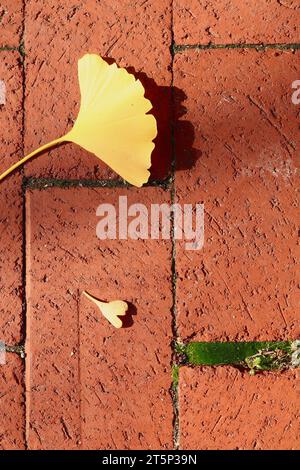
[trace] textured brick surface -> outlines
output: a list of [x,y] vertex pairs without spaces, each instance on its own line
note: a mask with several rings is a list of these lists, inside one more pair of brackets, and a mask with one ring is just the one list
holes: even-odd
[[[27,204],[28,221],[27,252],[28,317],[27,344],[27,384],[29,408],[28,435],[29,448],[127,448],[172,448],[172,406],[169,391],[171,376],[170,364],[171,360],[171,248],[170,243],[152,240],[120,242],[116,240],[100,241],[96,236],[96,209],[100,203],[111,203],[117,205],[119,195],[128,195],[128,203],[141,202],[148,205],[150,201],[169,201],[169,192],[148,188],[143,191],[98,189],[59,189],[29,192]],[[84,289],[104,300],[123,299],[131,303],[132,322],[127,321],[128,328],[116,330],[107,322],[87,299],[80,295]]]
[[[0,235],[1,239],[0,254],[0,340],[4,340],[8,343],[13,343],[20,340],[22,301],[22,207],[21,180],[19,175],[14,175],[0,186]],[[0,170],[3,171],[19,158],[22,145],[21,131],[22,127],[22,87],[21,72],[19,62],[19,54],[15,52],[1,51],[0,56],[0,79],[5,85],[5,99],[0,107],[0,139],[1,155]]]
[[18,47],[21,39],[22,25],[22,7],[23,3],[22,0],[1,0],[0,9],[0,47],[8,46],[13,47],[11,46]]
[[[179,202],[205,202],[205,242],[203,250],[192,252],[184,251],[182,244],[178,242],[177,259],[178,280],[177,284],[179,331],[182,337],[197,340],[225,340],[297,338],[299,334],[299,242],[297,220],[299,216],[299,202],[297,196],[299,180],[299,108],[291,103],[291,84],[299,75],[299,54],[270,51],[260,53],[254,50],[195,51],[177,55],[175,62],[175,84],[187,94],[187,116],[195,128],[196,163],[189,172],[178,172],[176,176],[177,196]],[[190,159],[191,150],[186,143],[184,133],[176,132],[176,152],[179,159]]]
[[175,40],[176,44],[210,44],[263,43],[299,43],[300,37],[300,6],[298,0],[262,0],[258,1],[248,0],[187,0],[174,0],[174,20]]
[[[300,79],[299,51],[221,49],[185,51],[171,58],[172,39],[178,44],[299,43],[300,6],[298,0],[225,1],[193,0],[121,1],[113,0],[75,2],[2,0],[0,7],[0,48],[18,47],[25,27],[25,126],[22,130],[23,114],[22,71],[19,52],[0,51],[0,120],[1,172],[22,156],[23,137],[27,152],[69,131],[80,107],[76,60],[89,51],[129,68],[141,80],[153,104],[159,132],[153,157],[152,178],[164,178],[170,172],[172,122],[175,129],[177,202],[205,204],[205,246],[200,252],[186,251],[182,242],[177,242],[177,325],[180,338],[206,341],[288,339],[299,337],[300,274],[298,221],[299,217],[299,129],[300,107],[292,104],[292,82]],[[96,207],[103,202],[117,204],[119,195],[127,195],[130,202],[155,203],[170,202],[170,192],[158,188],[130,189],[67,189],[27,190],[25,228],[20,173],[0,184],[0,339],[11,345],[23,341],[26,319],[26,371],[19,355],[7,353],[7,364],[0,367],[0,449],[171,449],[174,418],[171,395],[172,329],[172,245],[170,241],[97,240],[96,233]],[[299,449],[299,379],[296,371],[250,375],[229,367],[180,369],[179,412],[181,449]],[[116,175],[95,157],[69,143],[34,160],[25,167],[25,175],[71,179],[116,179]],[[103,300],[122,299],[131,303],[123,330],[115,330],[82,294],[83,289]],[[26,229],[26,280],[22,280],[22,236]],[[22,319],[22,284],[26,285],[27,307],[26,318]]]
[[180,449],[225,450],[229,449],[262,450],[299,450],[300,415],[297,405],[299,398],[299,380],[295,371],[280,373],[268,373],[251,376],[247,373],[243,374],[236,369],[227,367],[194,369],[184,368],[180,370],[180,440]]
[[0,365],[0,379],[1,383],[0,396],[0,450],[19,450],[24,449],[25,443],[25,414],[24,395],[23,372],[23,362],[16,354],[10,353],[6,353],[6,365]]
[[[154,113],[159,120],[159,136],[156,140],[157,147],[153,154],[152,176],[161,179],[169,173],[170,161],[170,109],[171,57],[170,53],[171,33],[171,0],[164,0],[153,3],[140,0],[119,2],[110,0],[98,2],[88,1],[81,5],[74,2],[59,5],[56,0],[51,0],[45,5],[38,0],[29,0],[26,4],[26,73],[27,91],[26,108],[31,111],[27,115],[25,136],[26,148],[28,152],[42,144],[60,136],[70,130],[79,110],[79,94],[77,74],[77,61],[85,52],[99,53],[102,57],[113,59],[121,66],[130,67],[129,71],[135,71],[147,90],[146,96],[152,100],[154,107]],[[97,159],[74,145],[69,144],[53,151],[29,164],[26,169],[27,175],[69,178],[115,178],[116,175]]]
[[4,171],[8,166],[16,161],[20,157],[22,138],[21,140],[22,122],[22,80],[20,62],[20,56],[18,52],[10,51],[0,51],[0,79],[5,85],[1,87],[6,99],[1,99],[0,110],[0,127],[1,131],[0,135],[1,155],[1,170]]

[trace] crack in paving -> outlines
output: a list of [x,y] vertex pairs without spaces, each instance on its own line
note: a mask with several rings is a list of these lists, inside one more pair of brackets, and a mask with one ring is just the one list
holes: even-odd
[[[55,187],[60,188],[128,188],[133,188],[133,186],[123,180],[100,180],[78,179],[66,179],[52,178],[30,177],[26,177],[24,180],[24,189],[35,189],[44,190]],[[151,180],[142,187],[158,187],[167,190],[169,190],[172,183],[171,177],[168,177],[164,180]]]
[[[177,311],[176,306],[176,286],[177,282],[176,267],[176,249],[174,213],[172,213],[171,220],[172,234],[171,232],[172,248],[171,275],[173,306],[172,307],[172,330],[173,334],[172,351],[172,358],[173,362],[172,369],[172,380],[171,395],[173,403],[173,411],[174,415],[173,422],[173,444],[175,450],[179,449],[180,430],[179,415],[179,398],[178,394],[179,386],[179,369],[176,360],[176,345],[178,341]],[[171,43],[170,47],[171,57],[171,120],[171,150],[172,154],[171,169],[171,204],[175,204],[176,194],[175,180],[176,164],[175,131],[174,125],[175,119],[175,106],[174,83],[174,71],[175,49],[174,18],[174,3],[172,0],[171,11]]]
[[17,344],[15,345],[6,345],[5,347],[5,351],[10,353],[14,353],[18,355],[23,359],[25,358],[25,348],[24,344]]
[[210,43],[206,44],[189,44],[185,45],[175,44],[173,46],[173,50],[174,54],[183,52],[187,50],[193,50],[228,49],[254,49],[264,51],[267,49],[292,50],[293,51],[300,49],[300,43],[290,43],[286,44],[276,43],[265,44],[261,43],[262,44],[256,43],[247,43],[225,44],[219,44]]

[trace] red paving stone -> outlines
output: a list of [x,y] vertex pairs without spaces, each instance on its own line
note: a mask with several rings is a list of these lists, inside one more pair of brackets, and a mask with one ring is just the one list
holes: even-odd
[[10,353],[6,353],[6,365],[0,365],[0,380],[1,384],[0,395],[0,450],[24,450],[25,422],[24,389],[23,384],[23,361],[16,354]]
[[[173,413],[171,395],[172,286],[170,241],[99,241],[96,237],[96,207],[102,202],[116,203],[120,194],[127,194],[130,202],[169,202],[169,193],[157,188],[140,189],[74,189],[27,190],[27,288],[26,377],[22,360],[17,354],[7,353],[7,364],[0,367],[0,449],[71,449],[172,449]],[[178,332],[183,339],[212,341],[299,338],[299,246],[297,240],[299,165],[295,163],[299,142],[299,107],[291,104],[292,82],[300,78],[298,51],[208,50],[177,53],[174,63],[174,85],[177,168],[176,181],[178,203],[204,202],[206,210],[205,247],[199,252],[184,251],[182,243],[177,243],[177,296]],[[171,146],[170,142],[172,63],[171,0],[122,2],[112,1],[59,4],[53,0],[44,4],[38,0],[26,1],[25,34],[26,65],[25,142],[27,152],[69,130],[80,108],[76,60],[86,52],[96,52],[136,73],[146,88],[146,96],[152,100],[160,129],[153,158],[152,178],[164,178],[170,171]],[[233,368],[184,368],[180,370],[179,416],[181,449],[299,449],[298,381],[296,372],[266,373],[252,377]],[[296,0],[233,1],[174,0],[174,40],[178,44],[275,43],[299,43],[300,9]],[[0,339],[11,345],[22,341],[22,207],[21,176],[17,174],[1,184],[0,203],[1,242],[0,257]],[[22,75],[19,52],[0,51],[0,78],[7,88],[5,104],[0,104],[1,171],[17,160],[22,152]],[[26,175],[72,179],[116,178],[115,174],[91,155],[75,146],[65,145],[25,166]],[[0,47],[19,47],[22,32],[23,1],[3,1],[0,7]],[[104,300],[119,298],[132,303],[126,329],[115,330],[81,293],[85,289]],[[26,380],[26,411],[24,393]]]
[[174,0],[174,25],[175,43],[180,44],[223,44],[252,43],[258,44],[283,43],[300,43],[300,8],[298,0],[262,0],[255,2],[251,0]]
[[20,43],[22,30],[23,8],[23,0],[2,0],[0,7],[0,48],[5,46],[14,47],[18,47]]
[[291,103],[291,84],[300,74],[299,53],[271,51],[261,53],[254,50],[222,50],[218,51],[193,51],[175,56],[175,84],[187,94],[185,119],[191,121],[195,131],[194,152],[187,146],[186,135],[176,131],[176,150],[179,169],[183,160],[190,161],[192,169],[176,174],[177,200],[181,203],[205,203],[205,245],[201,251],[185,251],[182,243],[178,241],[177,258],[177,296],[179,333],[183,339],[212,341],[296,338],[300,335],[299,322],[300,281],[298,232],[299,204],[296,191],[299,186],[299,166],[296,160],[300,141],[299,126],[299,107]]
[[[21,340],[22,291],[22,201],[21,180],[19,175],[15,175],[1,184],[0,199],[0,236],[1,240],[0,255],[0,339],[12,344]],[[0,168],[2,172],[18,159],[22,145],[22,86],[21,71],[19,61],[19,54],[15,52],[1,51],[0,56],[0,80],[5,83],[6,95],[5,100],[0,101],[5,104],[0,105],[0,126],[1,132],[0,136],[1,158]]]
[[296,404],[299,400],[299,380],[295,371],[290,371],[282,373],[267,373],[251,376],[247,373],[242,373],[236,369],[228,367],[193,369],[183,367],[180,371],[180,387],[179,396],[180,418],[180,449],[222,450],[299,450],[300,414]]
[[[28,192],[27,207],[28,220],[27,233],[27,355],[28,442],[31,449],[61,448],[66,449],[82,448],[129,449],[160,449],[172,447],[172,403],[169,391],[171,384],[171,311],[172,303],[171,280],[171,243],[154,240],[121,242],[117,240],[100,241],[96,236],[96,209],[100,203],[117,204],[119,195],[128,195],[128,204],[135,202],[169,202],[169,193],[156,188],[148,188],[140,191],[121,189],[82,189],[55,189]],[[116,330],[105,320],[88,300],[80,295],[84,289],[104,300],[122,299],[132,303],[133,322],[130,328]]]
[[[127,67],[139,77],[146,88],[146,96],[152,100],[154,112],[159,122],[159,136],[156,140],[157,147],[152,156],[152,177],[163,178],[169,174],[171,155],[170,135],[171,97],[170,87],[171,81],[171,0],[163,0],[153,3],[140,0],[122,2],[109,0],[98,2],[91,1],[84,2],[84,6],[78,6],[76,2],[60,4],[55,0],[51,0],[45,5],[38,0],[29,0],[26,4],[26,88],[27,92],[26,107],[28,111],[25,128],[25,141],[27,152],[66,133],[71,128],[79,108],[79,92],[77,74],[77,61],[85,52],[99,53],[102,57],[115,60],[119,65]],[[117,178],[114,173],[92,155],[74,145],[68,144],[37,159],[26,166],[26,174],[32,176],[71,178]]]

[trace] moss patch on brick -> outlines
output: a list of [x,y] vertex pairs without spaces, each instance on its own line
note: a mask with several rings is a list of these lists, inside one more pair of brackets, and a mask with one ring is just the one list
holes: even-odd
[[185,356],[187,364],[194,365],[209,365],[213,366],[220,365],[240,365],[251,370],[264,370],[281,369],[289,367],[298,367],[296,355],[299,355],[299,341],[273,341],[271,342],[265,341],[259,342],[192,342],[184,345],[178,344],[176,348],[179,357]]

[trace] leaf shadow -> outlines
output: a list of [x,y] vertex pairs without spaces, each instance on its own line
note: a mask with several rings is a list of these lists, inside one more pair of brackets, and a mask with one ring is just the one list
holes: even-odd
[[135,306],[135,305],[128,301],[125,302],[128,304],[128,309],[126,313],[125,317],[122,318],[122,328],[124,329],[129,328],[133,325],[134,321],[133,317],[137,315],[137,309]]
[[[171,176],[173,162],[176,156],[176,171],[183,170],[187,170],[193,168],[197,159],[201,156],[201,152],[193,148],[195,133],[192,123],[186,120],[182,119],[187,111],[184,102],[187,98],[186,94],[182,90],[175,86],[162,86],[157,84],[154,79],[149,77],[146,73],[138,71],[133,67],[125,67],[126,70],[140,80],[145,89],[145,97],[151,101],[153,107],[150,112],[156,118],[158,130],[157,136],[154,140],[155,146],[151,158],[152,163],[150,180],[164,180]],[[176,153],[175,136],[175,132],[177,137],[184,145],[184,152]],[[115,62],[112,58],[103,57],[110,64]]]

